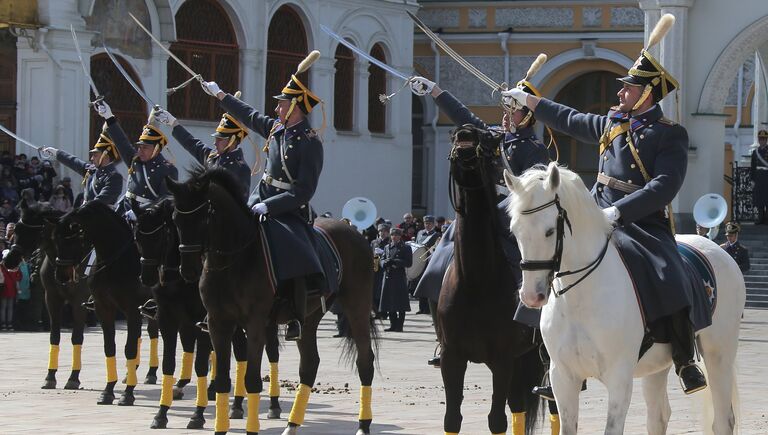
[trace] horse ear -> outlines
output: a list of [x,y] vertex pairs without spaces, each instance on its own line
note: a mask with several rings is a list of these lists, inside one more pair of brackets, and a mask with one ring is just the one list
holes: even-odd
[[518,178],[514,176],[511,172],[505,169],[503,174],[505,183],[508,189],[513,192],[519,190],[520,186],[520,182]]
[[547,177],[545,182],[545,186],[548,190],[555,191],[559,187],[560,181],[560,173],[556,162],[552,162],[548,165],[547,172]]
[[26,200],[26,198],[23,198],[20,203],[20,209],[22,210],[26,210],[29,208],[28,204]]

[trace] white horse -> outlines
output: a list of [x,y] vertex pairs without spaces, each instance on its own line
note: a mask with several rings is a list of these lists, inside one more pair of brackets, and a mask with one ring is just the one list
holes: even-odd
[[[669,368],[672,362],[670,344],[654,344],[638,362],[638,354],[644,334],[643,321],[630,277],[614,245],[609,240],[612,228],[576,173],[551,163],[547,169],[531,169],[518,178],[505,171],[505,181],[514,197],[510,203],[511,228],[517,239],[524,261],[538,260],[550,270],[525,270],[520,291],[522,301],[532,307],[542,307],[541,332],[551,357],[551,379],[561,420],[560,435],[575,434],[577,430],[579,395],[583,379],[596,378],[606,386],[609,394],[605,434],[619,434],[623,432],[632,393],[633,377],[643,377],[643,392],[647,407],[647,430],[649,434],[665,434],[671,412],[666,389]],[[716,276],[718,297],[712,325],[698,332],[698,346],[706,365],[711,396],[707,395],[707,405],[712,408],[714,420],[705,423],[705,433],[730,434],[736,430],[738,396],[735,379],[735,361],[741,317],[745,301],[745,286],[742,274],[733,259],[715,243],[703,237],[692,235],[681,235],[676,238],[700,250],[713,266]],[[567,293],[549,299],[550,290],[559,292],[574,284]],[[579,271],[578,273],[552,278],[556,271]],[[569,224],[557,219],[562,210],[566,211]]]

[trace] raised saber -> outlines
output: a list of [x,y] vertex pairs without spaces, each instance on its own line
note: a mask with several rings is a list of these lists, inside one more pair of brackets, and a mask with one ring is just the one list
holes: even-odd
[[103,45],[105,52],[111,60],[115,66],[121,74],[141,98],[153,109],[158,107],[144,92],[133,80],[117,59],[114,56],[106,45]]
[[197,78],[201,82],[203,81],[202,76],[194,71],[183,62],[167,48],[136,18],[133,14],[129,12],[129,15],[146,34],[164,51],[192,76]]
[[70,28],[77,54],[83,70],[85,77],[88,79],[91,90],[94,94],[97,99],[89,104],[92,105],[99,101],[103,100],[103,96],[98,90],[85,64],[74,27],[70,24]]
[[343,38],[321,23],[320,27],[324,32],[352,51],[380,68],[401,79],[408,81],[410,77],[366,53]]
[[42,152],[43,147],[38,146],[20,137],[15,134],[1,124],[0,125],[0,131],[2,131],[14,139],[18,142],[28,146],[36,150],[39,155],[45,158],[53,157],[50,154]]

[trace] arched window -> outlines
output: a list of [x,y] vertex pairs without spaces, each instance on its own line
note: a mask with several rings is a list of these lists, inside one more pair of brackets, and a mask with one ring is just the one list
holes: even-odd
[[[16,131],[16,112],[17,108],[16,93],[16,79],[17,61],[16,40],[7,29],[0,29],[0,123],[4,126],[12,131]],[[11,154],[15,154],[15,141],[5,134],[0,134],[0,152],[8,150]]]
[[[368,127],[370,132],[375,133],[385,133],[386,129],[386,109],[379,99],[379,95],[387,93],[386,72],[377,66],[370,64],[369,68],[368,89]],[[376,43],[371,50],[370,55],[376,59],[381,61],[387,63],[386,55],[381,44]]]
[[[617,103],[616,93],[621,85],[616,79],[619,75],[606,71],[597,71],[580,75],[567,84],[556,96],[554,100],[585,113],[606,114],[611,107]],[[587,186],[592,186],[596,180],[598,164],[599,145],[595,143],[584,143],[564,134],[553,131],[560,151],[560,162],[580,174]],[[549,142],[549,138],[545,136],[545,143]]]
[[[91,74],[98,90],[104,94],[105,100],[110,106],[115,116],[131,141],[137,141],[146,122],[148,113],[146,104],[120,73],[106,54],[98,54],[91,57]],[[101,132],[104,121],[94,110],[90,110],[90,141],[89,146],[93,146]],[[118,60],[137,85],[141,86],[141,81],[128,62],[116,55]],[[92,102],[95,98],[91,91],[89,97]]]
[[[209,81],[216,81],[223,90],[233,93],[239,89],[239,56],[236,36],[227,14],[217,2],[209,0],[187,0],[176,14],[177,41],[171,44],[170,50],[193,70]],[[201,87],[193,83],[168,97],[169,112],[180,118],[215,121],[220,118],[222,111],[214,98],[210,97],[202,91]],[[190,78],[189,74],[172,59],[168,59],[168,87],[177,86]]]
[[[301,19],[295,10],[289,6],[282,6],[276,12],[270,22],[268,33],[267,67],[265,85],[265,113],[271,114],[274,107],[272,96],[280,94],[299,64],[308,54],[306,33]],[[311,90],[307,71],[299,76],[299,80]]]
[[336,49],[335,58],[334,99],[333,103],[334,111],[334,126],[336,130],[349,131],[353,130],[354,94],[354,70],[355,60],[352,51],[340,43]]

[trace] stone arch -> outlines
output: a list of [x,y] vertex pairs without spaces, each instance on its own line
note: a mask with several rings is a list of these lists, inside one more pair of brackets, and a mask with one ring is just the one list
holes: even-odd
[[768,41],[768,16],[764,16],[743,29],[737,36],[733,38],[720,54],[712,67],[702,88],[697,110],[698,113],[711,114],[722,113],[729,90],[738,72],[734,65],[740,65],[757,50],[759,46]]
[[311,51],[316,45],[316,38],[314,33],[316,29],[313,23],[317,21],[309,15],[309,8],[302,2],[292,1],[282,1],[275,3],[268,13],[268,17],[266,23],[267,29],[272,21],[276,12],[283,7],[286,6],[290,7],[298,16],[301,21],[305,34],[308,50]]
[[[593,56],[585,58],[585,54],[583,49],[573,49],[559,54],[547,61],[535,77],[533,78],[532,83],[543,92],[545,96],[552,97],[567,83],[575,77],[586,72],[597,70],[607,70],[616,72],[620,69],[626,72],[633,65],[634,61],[623,54],[619,52],[605,48],[595,47]],[[606,61],[599,64],[595,64],[588,68],[575,68],[568,77],[559,77],[558,83],[551,85],[551,81],[556,75],[561,74],[565,67],[578,62],[584,63],[585,67],[595,60],[599,60]]]

